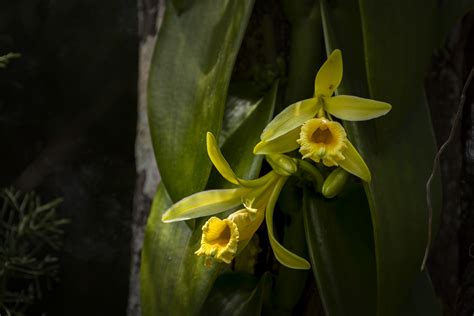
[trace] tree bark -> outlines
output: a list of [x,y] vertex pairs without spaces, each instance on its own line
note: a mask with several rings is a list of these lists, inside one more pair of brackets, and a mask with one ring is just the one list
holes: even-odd
[[159,27],[161,23],[163,13],[165,7],[164,0],[138,0],[138,17],[140,42],[139,53],[138,106],[137,115],[137,129],[135,149],[136,169],[137,176],[132,217],[131,263],[128,308],[126,313],[130,316],[141,316],[140,301],[140,277],[141,251],[143,243],[144,232],[152,201],[160,176],[157,168],[151,141],[148,123],[147,108],[147,90],[148,74]]

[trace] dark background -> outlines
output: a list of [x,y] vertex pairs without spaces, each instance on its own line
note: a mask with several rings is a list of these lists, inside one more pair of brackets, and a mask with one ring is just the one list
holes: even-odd
[[137,12],[135,0],[74,0],[64,1],[42,0],[0,0],[0,55],[11,51],[22,53],[21,59],[11,61],[8,68],[0,70],[0,136],[2,147],[0,166],[0,186],[14,185],[23,190],[36,190],[46,200],[56,197],[64,197],[64,202],[59,210],[59,215],[72,221],[65,228],[63,251],[58,254],[60,260],[59,281],[36,310],[44,310],[49,315],[124,315],[127,303],[130,257],[131,213],[135,181],[134,144],[136,123],[138,47]]

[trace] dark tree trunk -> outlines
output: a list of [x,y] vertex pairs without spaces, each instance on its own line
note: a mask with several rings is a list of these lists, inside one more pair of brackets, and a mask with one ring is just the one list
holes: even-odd
[[145,227],[154,194],[160,178],[155,160],[148,126],[147,107],[146,101],[147,89],[148,73],[158,30],[164,9],[164,1],[160,0],[138,0],[138,15],[140,46],[139,51],[138,107],[137,114],[137,129],[135,150],[136,168],[137,177],[136,184],[132,217],[131,263],[128,307],[127,314],[130,316],[137,316],[141,315],[140,304],[140,279],[139,275],[140,265],[140,259]]

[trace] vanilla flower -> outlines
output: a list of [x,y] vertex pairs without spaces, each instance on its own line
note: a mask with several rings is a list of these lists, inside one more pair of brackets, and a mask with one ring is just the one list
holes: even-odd
[[261,135],[261,140],[254,148],[254,154],[272,154],[289,152],[299,148],[304,158],[309,158],[317,162],[321,162],[327,166],[338,166],[368,182],[371,178],[369,169],[357,151],[347,138],[344,128],[337,122],[333,121],[331,115],[342,120],[359,121],[372,119],[386,114],[391,109],[391,105],[387,103],[353,96],[343,95],[332,96],[341,83],[343,70],[341,51],[336,49],[331,54],[316,75],[315,84],[315,90],[313,98],[300,101],[289,106],[275,117],[267,126]]
[[179,201],[165,211],[162,217],[162,222],[171,222],[185,220],[199,217],[210,216],[243,206],[242,208],[223,219],[214,216],[208,219],[202,228],[202,235],[200,248],[194,253],[198,255],[211,257],[220,262],[229,263],[243,250],[264,220],[266,219],[270,244],[277,259],[280,263],[290,268],[299,269],[309,269],[310,265],[306,260],[292,253],[282,246],[276,239],[273,232],[273,214],[275,205],[280,192],[288,177],[297,169],[291,158],[281,155],[275,155],[266,158],[275,169],[261,177],[253,180],[245,180],[237,177],[223,156],[213,135],[208,132],[207,137],[207,149],[209,157],[216,168],[224,178],[236,186],[237,188],[212,190],[196,193]]

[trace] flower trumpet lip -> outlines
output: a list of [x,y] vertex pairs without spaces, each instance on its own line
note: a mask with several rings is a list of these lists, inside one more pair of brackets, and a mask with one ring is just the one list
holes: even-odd
[[276,201],[281,190],[289,175],[296,171],[296,166],[291,158],[281,155],[274,155],[270,159],[279,172],[273,170],[261,177],[253,180],[249,180],[238,178],[221,153],[214,135],[207,133],[207,151],[212,162],[222,176],[237,187],[230,189],[210,190],[196,193],[179,201],[166,210],[162,217],[162,221],[167,222],[179,221],[206,216],[211,216],[243,205],[244,208],[234,212],[224,219],[214,216],[207,220],[202,229],[201,247],[194,253],[200,256],[212,256],[215,260],[228,263],[245,247],[266,217],[270,243],[277,259],[285,266],[296,269],[309,269],[310,265],[307,260],[292,253],[281,245],[276,239],[273,233],[273,213]]
[[203,232],[201,242],[201,247],[194,254],[201,256],[211,256],[225,263],[229,264],[232,260],[237,252],[239,241],[239,230],[236,224],[231,219],[224,219],[222,220],[217,217],[212,217],[203,225],[202,230]]
[[210,256],[218,260],[226,263],[230,263],[234,257],[241,252],[248,243],[263,221],[264,217],[263,212],[253,214],[244,209],[242,209],[233,213],[226,218],[221,220],[217,217],[212,217],[203,225],[202,230],[201,247],[194,253],[199,256]]

